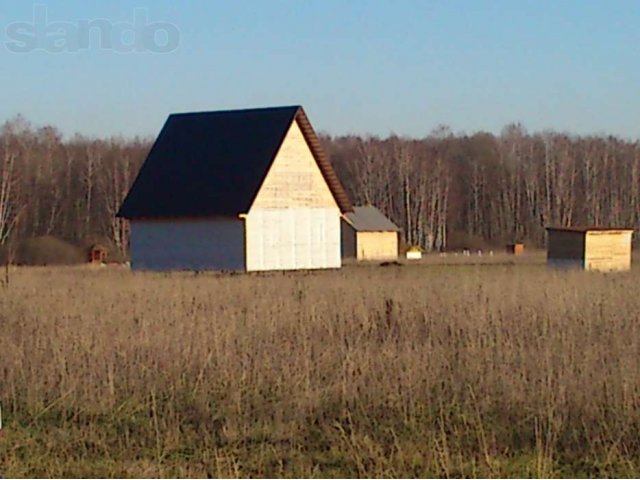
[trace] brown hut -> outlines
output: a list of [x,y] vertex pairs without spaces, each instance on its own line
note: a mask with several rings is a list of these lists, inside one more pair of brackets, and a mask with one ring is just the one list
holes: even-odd
[[94,264],[101,264],[105,263],[107,257],[108,251],[104,245],[100,244],[93,244],[90,248],[88,254],[88,259],[89,263]]
[[523,243],[512,243],[514,244],[510,244],[506,245],[506,253],[519,256],[524,254],[525,247]]

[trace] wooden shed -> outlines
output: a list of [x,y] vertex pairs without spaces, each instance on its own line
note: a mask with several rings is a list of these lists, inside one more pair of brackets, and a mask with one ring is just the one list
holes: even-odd
[[551,227],[547,228],[548,238],[547,263],[554,266],[569,267],[575,267],[587,270],[600,271],[620,271],[629,270],[631,266],[631,247],[633,230],[625,228],[589,227],[567,227],[561,228]]
[[340,246],[340,220],[342,214],[352,211],[352,206],[330,163],[321,148],[320,143],[301,106],[178,114],[170,115],[152,148],[118,214],[131,222],[130,248],[132,269],[167,270],[203,269],[259,271],[270,270],[335,268],[341,267]]
[[345,213],[341,224],[342,238],[342,252],[343,258],[355,258],[359,260],[396,260],[398,256],[398,234],[400,229],[377,208],[371,205],[354,207],[352,212]]
[[524,254],[525,247],[523,243],[521,243],[515,242],[517,243],[508,244],[505,249],[506,253],[512,255],[519,256]]

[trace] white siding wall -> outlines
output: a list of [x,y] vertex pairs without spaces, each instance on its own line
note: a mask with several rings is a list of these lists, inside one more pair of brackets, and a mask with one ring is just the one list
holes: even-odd
[[131,265],[134,270],[244,270],[244,230],[243,221],[239,219],[215,219],[217,220],[187,221],[132,221],[130,243]]
[[291,209],[262,209],[254,210],[246,217],[247,271],[303,269],[336,268],[341,267],[340,246],[340,211],[336,208],[295,208]]

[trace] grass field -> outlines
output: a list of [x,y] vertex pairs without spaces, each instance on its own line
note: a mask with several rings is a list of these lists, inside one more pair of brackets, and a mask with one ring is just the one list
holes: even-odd
[[11,273],[9,285],[0,289],[0,391],[5,427],[0,440],[0,472],[9,477],[38,476],[235,476],[639,476],[640,468],[640,269],[618,275],[548,270],[536,255],[514,260],[499,256],[467,259],[439,257],[411,266],[350,266],[339,271],[252,275],[132,273],[123,268],[83,269],[19,269]]

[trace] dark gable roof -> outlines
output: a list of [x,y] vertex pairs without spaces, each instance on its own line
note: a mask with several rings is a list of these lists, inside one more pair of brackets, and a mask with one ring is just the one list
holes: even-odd
[[247,213],[292,122],[297,120],[319,166],[342,212],[350,211],[352,207],[303,110],[300,106],[176,114],[170,115],[153,146],[117,215],[126,218],[157,218],[231,216]]
[[367,232],[377,232],[400,231],[399,227],[396,225],[374,206],[357,206],[353,208],[353,212],[349,212],[344,215],[347,222],[352,225],[356,231]]

